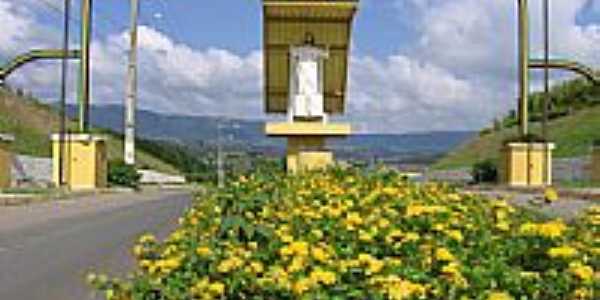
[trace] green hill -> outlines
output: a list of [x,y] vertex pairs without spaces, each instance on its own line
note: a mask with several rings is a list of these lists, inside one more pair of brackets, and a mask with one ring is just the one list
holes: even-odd
[[[14,153],[43,157],[51,157],[50,134],[59,132],[60,120],[59,115],[51,106],[41,103],[36,99],[18,92],[13,92],[0,87],[0,133],[7,133],[15,135],[15,142],[13,146]],[[178,170],[173,166],[150,154],[142,149],[138,149],[137,156],[137,162],[140,167],[153,169],[162,172],[173,174],[179,174]],[[107,130],[101,129],[94,129],[93,132],[105,134],[109,137],[107,145],[109,160],[115,160],[122,159],[123,155],[122,151],[123,147],[122,139],[117,135]],[[75,122],[69,121],[69,128],[74,129],[76,126]]]
[[[549,123],[549,140],[556,143],[555,157],[560,158],[576,157],[589,154],[593,142],[600,139],[600,99],[600,87],[590,85],[580,79],[568,81],[554,87],[551,92],[551,119]],[[477,162],[488,159],[498,160],[499,151],[504,141],[517,136],[517,127],[513,111],[504,120],[496,122],[495,129],[483,129],[480,135],[460,146],[437,162],[433,167],[439,169],[448,169],[471,166]],[[532,110],[530,131],[535,134],[541,134],[540,115],[541,106],[540,104],[541,94],[537,93],[532,95],[530,109]]]

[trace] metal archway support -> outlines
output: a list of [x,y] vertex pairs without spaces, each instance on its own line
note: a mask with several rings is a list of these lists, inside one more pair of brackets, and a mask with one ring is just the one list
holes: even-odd
[[560,69],[574,72],[583,76],[595,84],[600,84],[600,74],[589,67],[574,61],[560,59],[560,60],[555,59],[546,61],[546,59],[532,59],[529,57],[530,53],[529,28],[529,19],[528,0],[517,0],[518,6],[518,20],[519,76],[519,131],[522,137],[529,134],[528,121],[528,110],[530,77],[529,72],[530,69]]
[[[520,186],[527,187],[552,185],[552,152],[555,145],[546,141],[540,142],[529,141],[529,115],[528,106],[529,102],[530,74],[530,69],[543,69],[547,71],[545,77],[548,81],[548,69],[555,69],[568,70],[582,75],[595,84],[600,84],[600,75],[591,68],[579,63],[568,60],[550,60],[549,55],[549,1],[545,0],[544,6],[545,14],[544,18],[545,40],[545,59],[530,59],[529,17],[528,0],[516,0],[518,7],[518,64],[519,86],[519,134],[522,138],[515,142],[506,144],[502,151],[503,160],[501,166],[502,181],[510,186]],[[545,113],[543,130],[545,136],[547,131],[546,122],[547,105],[544,106]]]
[[578,74],[584,77],[591,82],[596,85],[600,85],[600,72],[597,71],[589,67],[578,62],[564,59],[556,59],[550,60],[548,64],[542,59],[531,59],[529,62],[529,68],[532,69],[544,69],[544,68],[564,70],[573,72]]
[[36,50],[32,50],[26,53],[19,55],[14,58],[9,62],[0,68],[0,83],[5,81],[6,78],[11,75],[14,71],[18,69],[24,65],[31,62],[41,60],[56,60],[65,58],[69,59],[79,59],[81,56],[81,52],[78,50],[73,50],[69,51],[65,57],[65,52],[60,49],[40,49]]

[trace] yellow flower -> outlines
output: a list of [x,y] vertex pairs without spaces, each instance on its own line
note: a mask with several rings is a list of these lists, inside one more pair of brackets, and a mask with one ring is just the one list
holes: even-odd
[[312,257],[316,260],[323,263],[327,262],[327,261],[329,258],[329,254],[323,248],[319,247],[314,247],[311,252],[312,252]]
[[488,300],[513,300],[514,298],[509,294],[505,292],[494,292],[490,293],[487,299]]
[[458,263],[452,262],[442,267],[441,272],[444,274],[453,276],[460,275],[460,266]]
[[338,267],[341,272],[344,273],[348,271],[348,269],[352,268],[356,268],[360,266],[360,261],[358,260],[342,260],[338,262]]
[[328,271],[324,271],[318,268],[311,272],[310,277],[311,280],[316,283],[321,283],[325,285],[331,285],[335,284],[336,280],[336,276],[335,273]]
[[384,229],[388,227],[389,227],[390,223],[386,218],[381,218],[378,222],[378,224],[376,224],[380,227],[378,228]]
[[445,230],[447,225],[446,224],[438,223],[433,225],[433,230],[440,232],[444,231]]
[[373,241],[373,237],[370,233],[363,230],[360,230],[359,233],[359,240],[365,242],[369,242]]
[[240,259],[239,258],[234,256],[222,261],[218,266],[217,269],[220,273],[227,273],[239,268],[243,266],[244,262]]
[[401,239],[404,235],[404,234],[401,230],[395,229],[391,231],[388,234],[385,238],[386,243],[390,244],[395,242]]
[[288,234],[284,234],[281,236],[281,240],[285,243],[289,243],[293,242],[294,239],[293,236],[292,236]]
[[205,246],[201,246],[203,247],[199,247],[196,249],[196,253],[201,257],[207,257],[211,255],[212,253],[211,249]]
[[455,259],[454,255],[447,249],[445,248],[438,248],[435,253],[435,256],[436,260],[441,261],[446,261],[451,262],[449,261],[454,261]]
[[537,272],[533,272],[523,271],[519,273],[522,278],[533,279],[538,279],[540,278],[540,274]]
[[290,248],[294,254],[298,255],[299,256],[308,256],[309,252],[309,245],[307,242],[297,241],[299,242],[294,242],[290,244]]
[[496,224],[495,228],[501,231],[509,231],[510,229],[510,224],[508,222],[504,221],[501,221]]
[[264,270],[263,264],[260,262],[254,261],[250,263],[248,267],[250,272],[255,274],[259,274],[263,272]]
[[417,283],[413,283],[409,281],[401,279],[396,275],[390,275],[385,277],[375,277],[369,281],[369,284],[379,287],[381,289],[388,295],[389,299],[396,300],[402,300],[411,299],[415,297],[423,298],[426,292],[426,288],[422,285]]
[[258,244],[255,242],[250,242],[249,241],[248,246],[251,250],[256,250],[258,248]]
[[316,237],[315,238],[319,240],[323,238],[324,235],[322,231],[318,229],[313,229],[311,232],[312,235]]
[[294,257],[294,258],[288,267],[288,271],[289,273],[293,273],[298,272],[304,270],[305,266],[305,261],[303,257],[296,256],[298,257]]
[[389,187],[384,187],[381,191],[382,193],[387,195],[392,196],[396,195],[398,192],[398,190],[396,188],[387,186]]
[[460,201],[461,199],[461,198],[460,194],[454,193],[453,194],[449,194],[447,197],[448,200],[450,201],[457,202],[455,201]]
[[576,249],[568,246],[560,246],[562,247],[558,247],[550,248],[547,253],[550,257],[555,258],[570,258],[576,256],[578,253]]
[[215,295],[223,295],[225,289],[225,285],[223,283],[217,282],[215,282],[210,284],[208,289],[210,293],[214,294]]
[[297,295],[301,295],[312,288],[313,284],[312,280],[308,278],[301,278],[293,284],[292,291]]
[[366,266],[366,273],[369,275],[378,273],[382,270],[385,265],[386,264],[382,261],[377,259],[369,254],[366,254],[362,253],[364,254],[359,254],[358,261],[361,264]]
[[573,293],[573,300],[583,300],[592,299],[593,295],[593,291],[583,288],[577,288]]
[[398,267],[402,265],[402,260],[398,258],[389,258],[389,257],[385,259],[385,262],[390,266],[394,267]]
[[344,221],[344,225],[345,224],[347,229],[350,230],[355,230],[357,226],[359,226],[363,224],[363,220],[360,215],[359,213],[353,212],[351,213],[349,213]]
[[500,209],[509,208],[511,207],[506,200],[495,200],[491,202],[493,208]]
[[544,197],[545,201],[550,203],[555,202],[559,200],[559,196],[557,191],[553,188],[546,188],[544,192]]
[[425,214],[433,214],[445,211],[445,207],[441,206],[437,206],[417,205],[409,205],[406,210],[406,217],[410,217],[419,216]]
[[556,238],[562,236],[567,227],[561,220],[557,220],[549,222],[540,224],[528,223],[521,225],[520,229],[520,233],[527,236],[541,236],[551,238]]
[[594,275],[594,269],[590,266],[585,265],[579,262],[574,262],[569,265],[569,271],[576,277],[585,282],[587,282],[591,280]]
[[418,233],[414,232],[407,232],[405,236],[405,240],[408,242],[414,241],[418,241],[420,239],[420,235]]
[[368,274],[374,274],[378,273],[382,270],[385,265],[384,262],[380,261],[381,260],[373,259],[375,260],[371,260],[368,266],[367,273]]
[[290,246],[284,246],[279,250],[279,254],[284,257],[291,256],[294,254],[294,253]]
[[567,227],[561,220],[557,220],[540,225],[539,232],[540,235],[551,238],[556,238],[562,236]]
[[462,242],[463,240],[463,236],[461,231],[457,230],[450,230],[445,233],[450,237],[458,242]]
[[145,268],[143,269],[150,267],[152,264],[153,263],[149,260],[147,260],[143,259],[145,260],[140,260],[139,263],[140,268]]
[[153,235],[149,234],[144,234],[146,235],[142,235],[139,239],[139,243],[141,244],[153,242],[156,242],[156,238]]
[[144,247],[141,245],[137,245],[133,247],[133,252],[136,257],[140,257],[142,255],[144,251]]

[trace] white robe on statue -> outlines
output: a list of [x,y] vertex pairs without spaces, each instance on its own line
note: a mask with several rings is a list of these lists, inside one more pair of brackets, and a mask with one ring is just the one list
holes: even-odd
[[327,52],[319,48],[308,46],[296,47],[291,49],[291,58],[292,62],[290,95],[290,107],[293,117],[324,117],[323,75],[323,59],[328,57]]

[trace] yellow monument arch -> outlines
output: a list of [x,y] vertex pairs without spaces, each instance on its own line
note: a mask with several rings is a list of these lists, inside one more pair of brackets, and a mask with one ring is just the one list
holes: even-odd
[[358,0],[340,0],[336,1],[316,0],[263,0],[264,32],[265,109],[268,114],[287,114],[287,121],[268,123],[265,129],[267,136],[287,138],[287,169],[291,174],[301,170],[319,169],[333,164],[333,153],[326,149],[326,138],[343,137],[351,134],[351,124],[329,122],[330,116],[343,114],[345,110],[348,70],[348,58],[350,47],[352,23],[358,8]]
[[78,132],[72,133],[62,132],[51,136],[53,160],[53,181],[56,186],[64,186],[72,190],[81,190],[103,188],[107,186],[107,168],[106,137],[90,133],[90,92],[91,64],[90,54],[92,31],[92,0],[81,0],[81,40],[79,82],[79,114],[78,118],[79,124]]
[[532,67],[531,60],[529,56],[530,52],[529,21],[528,0],[517,0],[518,8],[518,52],[519,86],[519,139],[505,144],[501,153],[500,176],[501,182],[513,187],[539,187],[552,185],[552,155],[555,145],[546,141],[538,141],[530,136],[529,125],[529,116],[528,109],[529,105],[530,71]]

